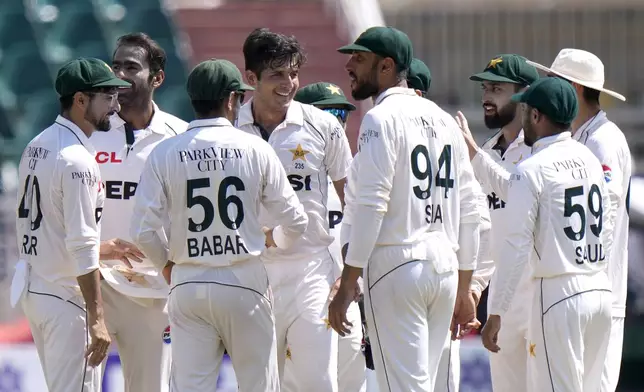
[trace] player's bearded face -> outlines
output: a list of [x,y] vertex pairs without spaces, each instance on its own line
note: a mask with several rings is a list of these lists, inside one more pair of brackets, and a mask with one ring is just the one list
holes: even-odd
[[347,69],[351,82],[351,94],[354,99],[360,101],[370,98],[378,94],[379,88],[377,75],[378,75],[379,58],[374,58],[370,63],[362,53],[355,53],[347,64]]
[[97,131],[110,131],[110,116],[118,112],[119,105],[117,100],[118,94],[94,93],[90,98],[89,104],[86,108],[84,119],[92,124]]
[[516,114],[517,104],[510,100],[515,91],[514,85],[510,83],[497,83],[483,82],[483,89],[482,105],[484,110],[484,120],[485,124],[488,129],[498,129],[507,125],[515,119]]
[[530,107],[524,104],[522,106],[522,125],[524,133],[524,142],[526,146],[531,147],[535,143],[537,139],[537,135],[535,129],[534,123],[532,121],[532,111]]

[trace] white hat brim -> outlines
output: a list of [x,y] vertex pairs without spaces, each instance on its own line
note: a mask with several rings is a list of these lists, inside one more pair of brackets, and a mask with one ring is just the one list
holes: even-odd
[[600,91],[618,99],[622,101],[626,101],[626,98],[622,95],[614,91],[598,86],[592,84],[578,79],[562,73],[527,59],[526,63],[533,66],[538,69],[544,72],[554,74],[578,84],[590,88]]

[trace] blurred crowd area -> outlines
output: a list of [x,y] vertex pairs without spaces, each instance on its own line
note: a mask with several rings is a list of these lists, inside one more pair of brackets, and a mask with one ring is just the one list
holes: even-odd
[[[301,73],[301,85],[318,81],[334,82],[348,92],[348,78],[343,68],[346,59],[334,49],[352,40],[367,27],[385,23],[405,31],[414,43],[415,55],[427,63],[433,75],[429,97],[454,114],[458,109],[464,112],[477,139],[482,142],[492,133],[483,126],[479,84],[469,81],[470,74],[481,71],[496,54],[515,53],[549,66],[561,48],[574,47],[595,53],[605,63],[606,87],[626,95],[625,104],[602,95],[602,103],[609,116],[626,133],[635,161],[635,173],[644,172],[644,132],[644,73],[640,70],[644,59],[644,0],[269,0],[0,0],[0,299],[0,324],[21,319],[20,311],[9,308],[7,298],[16,255],[14,230],[16,175],[15,167],[23,148],[31,138],[52,123],[59,110],[53,84],[56,71],[65,61],[78,56],[98,57],[110,64],[117,37],[128,32],[143,31],[159,42],[168,53],[165,84],[155,93],[155,101],[165,110],[190,122],[192,113],[184,88],[187,72],[198,62],[211,57],[226,58],[244,68],[241,44],[252,28],[263,27],[296,35],[307,51],[309,60]],[[644,304],[644,202],[644,187],[637,178],[631,194],[632,212],[630,254],[630,285],[624,357],[644,361],[644,333]],[[349,122],[348,135],[354,148],[361,114],[357,112]],[[360,112],[369,109],[363,102]]]

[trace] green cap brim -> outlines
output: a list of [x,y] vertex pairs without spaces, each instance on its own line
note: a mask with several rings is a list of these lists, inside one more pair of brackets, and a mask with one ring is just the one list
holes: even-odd
[[524,93],[519,93],[512,95],[511,100],[513,102],[523,102]]
[[111,87],[128,88],[132,85],[128,82],[115,77],[113,78],[108,80],[94,85],[94,87]]
[[469,79],[473,81],[481,81],[479,82],[486,81],[493,82],[506,83],[521,84],[520,82],[501,76],[486,71],[484,72],[472,75]]
[[364,46],[355,44],[351,44],[339,48],[337,51],[344,54],[350,54],[354,52],[371,52],[373,51]]
[[241,83],[241,87],[238,89],[241,91],[254,91],[255,89],[247,84]]
[[352,104],[346,100],[345,100],[338,98],[339,99],[332,98],[334,99],[328,98],[330,99],[326,99],[318,101],[312,102],[311,105],[329,105],[345,106],[349,111],[353,111],[357,108]]

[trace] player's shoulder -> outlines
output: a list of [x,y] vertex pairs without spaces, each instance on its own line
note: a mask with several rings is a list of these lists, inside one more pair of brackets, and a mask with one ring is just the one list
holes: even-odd
[[329,135],[342,128],[336,117],[331,114],[312,105],[299,102],[293,100],[292,105],[298,105],[301,109],[304,122],[313,127],[324,134]]
[[161,122],[163,122],[165,126],[165,131],[168,136],[174,136],[185,132],[188,127],[188,123],[182,119],[168,112],[166,112],[159,108],[158,114],[160,117]]
[[583,138],[579,141],[581,142],[593,151],[610,152],[612,150],[628,150],[628,144],[625,135],[617,125],[611,121],[606,119],[601,125],[594,130],[588,133],[585,139]]

